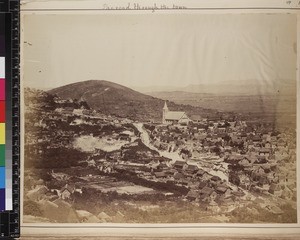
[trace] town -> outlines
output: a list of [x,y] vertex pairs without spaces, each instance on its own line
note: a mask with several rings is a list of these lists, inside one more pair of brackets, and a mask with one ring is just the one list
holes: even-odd
[[[219,116],[204,116],[194,119],[184,112],[169,110],[167,100],[161,108],[162,121],[141,122],[130,118],[108,115],[89,107],[85,101],[73,99],[62,99],[39,90],[25,89],[25,165],[24,214],[27,222],[88,222],[92,223],[115,222],[172,222],[176,220],[182,222],[244,222],[248,223],[263,222],[296,222],[296,130],[291,126],[279,127],[273,122],[262,122],[232,113]],[[170,209],[162,211],[167,204]]]

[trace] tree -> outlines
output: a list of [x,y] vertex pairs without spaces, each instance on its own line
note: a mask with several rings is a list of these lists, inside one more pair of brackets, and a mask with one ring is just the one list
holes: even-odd
[[231,139],[231,137],[227,134],[226,134],[223,139],[227,142],[229,142]]
[[213,147],[211,150],[213,150],[211,151],[217,154],[218,155],[220,155],[222,151],[220,147],[218,146]]

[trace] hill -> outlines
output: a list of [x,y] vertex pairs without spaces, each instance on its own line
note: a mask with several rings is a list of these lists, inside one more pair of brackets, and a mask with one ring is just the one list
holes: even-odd
[[[126,117],[133,120],[146,121],[150,120],[160,122],[162,118],[162,109],[164,104],[164,100],[141,93],[124,86],[104,80],[90,80],[71,84],[50,90],[48,93],[59,96],[60,98],[67,99],[72,98],[70,99],[84,100],[92,108],[100,111],[105,114],[120,117]],[[215,113],[213,111],[199,107],[180,104],[176,104],[173,102],[168,102],[168,105],[171,110],[185,111],[189,114],[205,116]]]
[[136,86],[132,88],[146,94],[150,93],[163,92],[174,92],[197,93],[206,95],[229,96],[243,96],[266,95],[296,95],[296,79],[275,79],[267,81],[257,80],[252,79],[247,81],[224,81],[204,83],[192,84],[184,86],[178,87],[171,84],[167,86]]
[[200,106],[204,108],[213,109],[217,111],[234,112],[245,114],[250,114],[253,116],[259,117],[263,120],[270,120],[283,122],[287,124],[291,123],[295,124],[296,120],[296,105],[297,97],[295,91],[290,91],[290,95],[285,91],[281,91],[273,94],[239,95],[226,95],[201,93],[180,91],[172,91],[168,92],[164,91],[165,92],[150,92],[146,94],[165,100],[173,101],[178,104],[190,105],[196,107]]
[[172,92],[154,92],[146,93],[151,96],[159,98],[165,100],[173,101],[177,104],[181,104],[205,107],[203,108],[216,109],[222,111],[235,111],[241,113],[247,113],[268,112],[275,113],[273,112],[291,113],[295,114],[296,106],[296,94],[287,95],[273,94],[249,95],[225,95],[209,94],[189,92],[179,91]]
[[250,80],[246,82],[244,81],[239,82],[237,81],[225,81],[218,83],[203,84],[189,85],[180,90],[187,92],[202,93],[207,93],[219,95],[230,95],[234,96],[249,95],[272,95],[280,93],[280,95],[286,95],[295,94],[296,81],[289,79],[284,79],[280,80],[270,80],[268,81]]

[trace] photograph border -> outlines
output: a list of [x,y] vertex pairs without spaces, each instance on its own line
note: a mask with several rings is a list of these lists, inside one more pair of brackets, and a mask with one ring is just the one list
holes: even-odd
[[[81,236],[129,237],[138,236],[145,237],[149,236],[154,237],[170,237],[175,238],[180,237],[218,236],[239,237],[245,236],[272,237],[277,237],[281,235],[282,237],[295,236],[300,236],[300,228],[299,217],[300,213],[299,204],[300,195],[299,186],[299,176],[298,171],[300,166],[299,159],[299,155],[297,155],[297,213],[298,223],[294,224],[200,224],[171,224],[147,224],[147,226],[139,224],[101,224],[101,226],[98,224],[51,224],[51,227],[46,224],[35,224],[21,223],[21,232],[26,236],[48,235]],[[299,66],[300,58],[299,56],[300,48],[300,17],[298,9],[292,8],[272,8],[271,4],[269,8],[239,8],[230,9],[230,7],[209,9],[206,7],[201,7],[197,8],[176,10],[176,13],[184,12],[188,11],[193,12],[200,12],[206,14],[215,13],[213,14],[236,13],[264,13],[268,14],[276,13],[297,14],[297,66]],[[48,9],[40,10],[42,8],[30,9],[30,5],[21,7],[21,18],[27,14],[43,14],[47,13],[56,14],[71,14],[70,10]],[[96,9],[92,14],[115,14],[115,11],[108,11]],[[297,129],[299,125],[300,99],[297,97]],[[90,14],[90,7],[89,10],[76,9],[76,14]],[[24,169],[24,150],[22,146],[21,150],[21,169]],[[299,84],[299,67],[297,69],[297,95],[298,97],[300,91]],[[21,190],[21,220],[23,215],[22,208],[23,210],[23,187]],[[159,13],[173,14],[175,10],[159,10]],[[300,150],[300,139],[299,132],[297,132],[297,150]],[[23,120],[23,109],[24,99],[21,97],[21,117]],[[152,10],[139,10],[138,14],[148,13]],[[24,182],[24,171],[21,171],[21,186]],[[22,44],[22,39],[23,29],[21,29],[21,53],[23,48]],[[123,10],[116,10],[120,14],[128,14]],[[21,135],[24,134],[24,125],[21,126]],[[37,1],[38,4],[47,5],[47,3]],[[21,79],[21,96],[23,95],[22,81]],[[22,136],[21,143],[24,147],[24,139]],[[24,63],[21,56],[21,68]],[[21,78],[24,76],[21,70]],[[151,12],[155,15],[155,10]]]

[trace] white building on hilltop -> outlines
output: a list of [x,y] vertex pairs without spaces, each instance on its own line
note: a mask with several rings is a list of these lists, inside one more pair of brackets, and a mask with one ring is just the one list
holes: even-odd
[[187,116],[185,112],[177,111],[169,111],[166,101],[163,108],[163,116],[162,123],[164,124],[168,124],[179,123],[186,124],[191,121],[188,116]]

